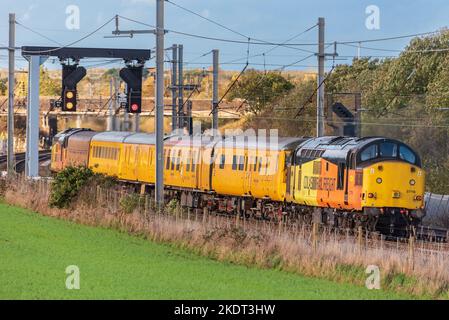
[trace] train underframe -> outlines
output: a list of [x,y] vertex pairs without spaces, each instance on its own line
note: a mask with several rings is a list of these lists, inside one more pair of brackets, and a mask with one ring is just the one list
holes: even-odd
[[[256,199],[252,197],[241,197],[220,195],[212,192],[208,193],[196,190],[166,188],[166,197],[168,201],[175,199],[185,208],[198,209],[202,211],[206,208],[207,212],[232,215],[238,215],[244,218],[266,220],[277,222],[285,221],[309,224],[315,223],[342,230],[356,230],[360,227],[371,232],[378,232],[387,236],[406,237],[414,233],[421,221],[421,217],[414,215],[408,210],[397,208],[367,208],[362,211],[347,211],[330,208],[307,206],[291,203],[273,201],[269,198],[263,199]],[[149,188],[149,192],[153,193],[154,188]]]

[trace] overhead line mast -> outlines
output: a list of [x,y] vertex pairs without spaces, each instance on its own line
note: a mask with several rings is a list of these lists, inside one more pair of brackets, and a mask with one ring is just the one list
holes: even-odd
[[164,160],[163,156],[164,142],[164,68],[164,37],[165,33],[164,26],[164,0],[157,0],[156,7],[156,21],[157,25],[156,32],[156,98],[155,96],[156,104],[156,116],[155,120],[156,142],[156,175],[155,198],[158,207],[158,211],[162,209],[164,204],[164,183],[163,179],[164,173]]
[[8,174],[13,174],[15,171],[14,140],[14,101],[15,79],[15,14],[10,12],[9,17],[9,62],[8,85],[8,109],[7,132],[7,170]]

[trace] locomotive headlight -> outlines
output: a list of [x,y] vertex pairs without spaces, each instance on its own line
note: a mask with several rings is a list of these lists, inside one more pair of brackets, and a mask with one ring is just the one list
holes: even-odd
[[413,179],[412,178],[409,182],[411,186],[415,186],[416,185],[416,181]]
[[379,184],[382,184],[383,181],[382,178],[377,178],[376,182]]

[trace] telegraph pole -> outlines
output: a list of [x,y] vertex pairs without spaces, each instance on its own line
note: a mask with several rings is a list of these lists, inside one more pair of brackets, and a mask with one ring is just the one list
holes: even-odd
[[164,160],[163,156],[164,142],[164,68],[164,36],[165,32],[164,27],[164,0],[157,0],[156,7],[156,85],[156,90],[155,94],[156,110],[155,124],[156,138],[156,175],[155,196],[155,200],[160,211],[163,208],[164,202]]
[[8,109],[7,132],[7,168],[8,174],[14,173],[15,162],[14,147],[14,100],[15,78],[15,14],[10,12],[9,17],[9,63],[8,86]]
[[178,94],[178,128],[183,129],[184,125],[184,110],[183,106],[184,102],[183,95],[184,86],[183,75],[183,45],[178,45],[178,76],[178,89],[179,87]]
[[176,44],[173,44],[172,49],[172,77],[171,81],[172,99],[172,131],[176,130],[178,125],[177,114],[177,94],[178,90],[177,85],[177,79],[178,75],[177,66],[178,61],[177,55],[178,51],[177,53],[178,48]]
[[318,22],[319,29],[318,50],[318,81],[317,104],[317,137],[324,136],[324,96],[325,86],[324,82],[325,64],[325,19],[321,17]]
[[219,96],[218,98],[219,74],[219,50],[216,49],[212,51],[213,53],[213,87],[212,108],[212,113],[213,117],[212,122],[212,129],[213,129],[215,133],[218,129],[218,102]]

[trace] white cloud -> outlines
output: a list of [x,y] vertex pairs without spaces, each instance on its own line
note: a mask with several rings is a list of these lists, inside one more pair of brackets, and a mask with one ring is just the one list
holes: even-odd
[[21,17],[20,19],[23,21],[29,20],[31,16],[31,12],[38,6],[35,4],[33,4],[29,6],[26,11]]

